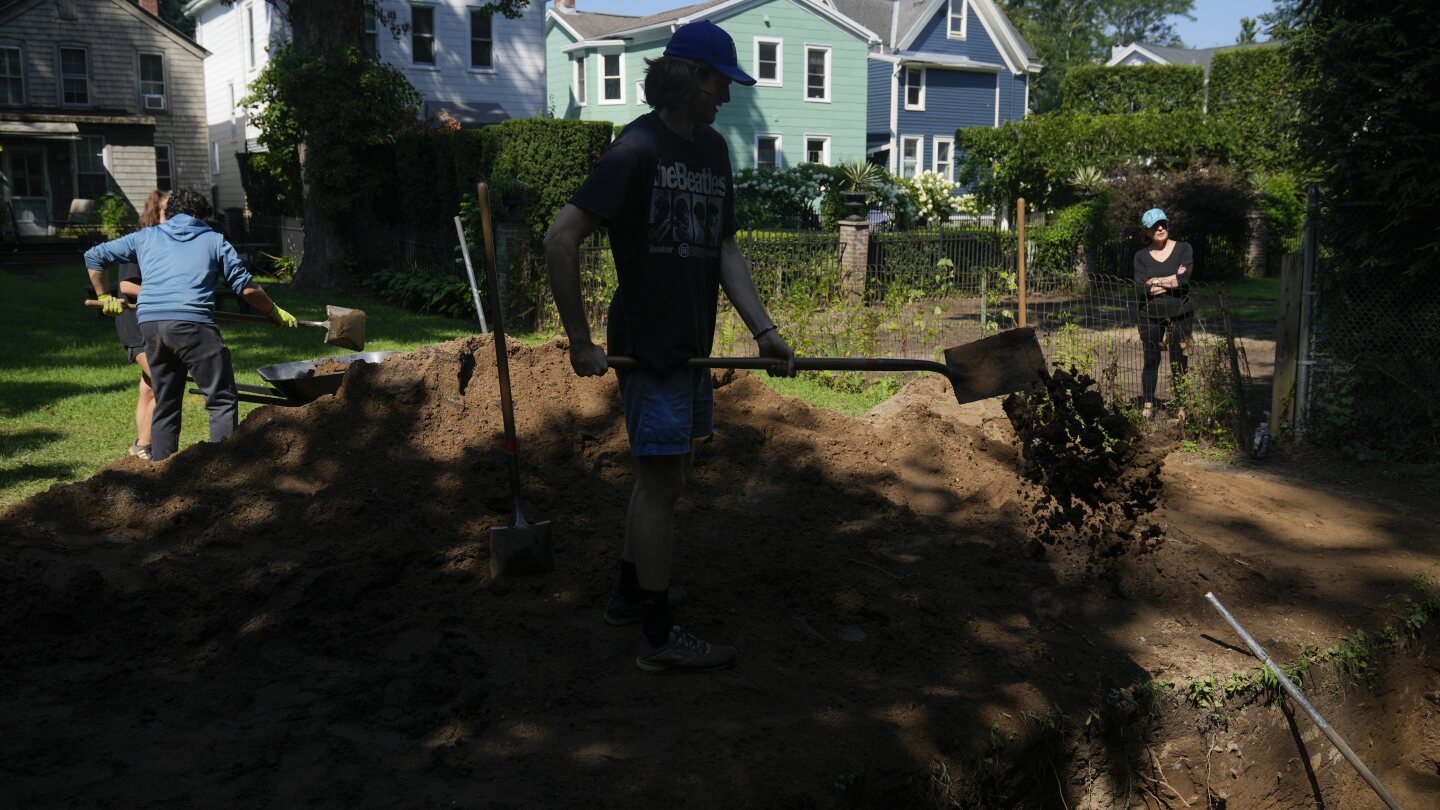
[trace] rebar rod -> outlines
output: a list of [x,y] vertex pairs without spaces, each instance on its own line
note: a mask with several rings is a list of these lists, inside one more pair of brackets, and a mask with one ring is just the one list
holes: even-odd
[[1359,758],[1341,736],[1326,721],[1264,650],[1238,622],[1212,592],[1207,592],[1206,598],[1230,625],[1249,648],[1277,678],[1287,694],[1297,702],[1303,710],[1391,810],[1404,810],[1399,802],[1394,799],[1378,779]]

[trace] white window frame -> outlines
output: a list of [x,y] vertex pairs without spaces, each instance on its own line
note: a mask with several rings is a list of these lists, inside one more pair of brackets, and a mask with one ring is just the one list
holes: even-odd
[[[927,72],[924,67],[906,67],[904,109],[908,111],[925,111]],[[913,105],[910,98],[910,92],[912,85],[911,78],[918,73],[919,101]]]
[[243,33],[244,39],[242,46],[244,52],[246,68],[250,71],[255,71],[257,67],[257,61],[255,45],[255,37],[254,4],[246,4],[245,9],[244,28]]
[[[900,140],[900,146],[897,157],[898,177],[916,177],[924,170],[923,159],[923,149],[924,135],[901,135]],[[915,165],[913,173],[906,174],[904,165],[906,144],[911,142],[915,143]]]
[[375,58],[379,58],[378,18],[376,14],[366,9],[363,13],[363,36],[365,49],[368,54]]
[[[410,54],[412,67],[423,69],[436,69],[438,64],[439,50],[439,43],[436,28],[436,5],[429,3],[417,3],[413,2],[409,4],[410,10]],[[420,9],[428,10],[430,17],[430,28],[428,36],[430,44],[430,61],[426,62],[418,61],[416,43],[419,36],[415,23],[415,12]]]
[[753,149],[754,165],[756,169],[762,168],[759,156],[760,143],[762,139],[774,138],[775,163],[773,167],[762,167],[778,169],[783,168],[783,149],[782,145],[783,139],[781,133],[771,132],[756,132],[754,136]]
[[[947,180],[954,181],[955,156],[954,138],[937,136],[933,138],[932,149],[932,169],[944,176]],[[941,172],[939,168],[942,162],[940,158],[940,149],[941,145],[947,145],[949,149],[948,171]]]
[[[167,192],[175,187],[175,172],[174,151],[170,143],[155,143],[154,147],[156,151],[155,159],[157,183],[156,188]],[[166,151],[166,164],[168,168],[167,187],[162,187],[160,183],[161,176],[159,170],[160,165],[159,152],[162,148]]]
[[[85,108],[92,106],[93,92],[89,59],[88,47],[80,45],[68,45],[62,44],[57,47],[56,54],[59,79],[58,85],[59,97],[62,107]],[[72,79],[76,77],[64,73],[64,59],[63,52],[67,50],[81,51],[84,55],[85,61],[85,69],[86,99],[83,103],[67,102],[65,98],[65,83],[67,79]]]
[[[600,58],[600,73],[599,77],[601,93],[598,104],[603,105],[622,105],[626,103],[626,74],[625,55],[623,51],[612,51],[607,53],[601,52],[597,54]],[[619,70],[618,75],[618,84],[619,96],[615,98],[606,98],[607,80],[614,77],[606,75],[606,59],[609,55],[617,58]]]
[[[968,10],[969,0],[947,0],[947,38],[963,40],[967,38],[968,20]],[[955,25],[958,16],[959,26],[957,31]],[[959,8],[957,13],[957,5]]]
[[587,56],[583,53],[572,60],[572,79],[571,94],[577,106],[586,106],[588,102],[588,93]]
[[213,172],[217,174],[220,172],[220,157],[219,142],[214,140],[211,144],[212,148],[212,160]]
[[[103,135],[86,135],[79,136],[79,140],[74,142],[75,146],[72,175],[72,187],[75,191],[77,197],[81,197],[79,178],[81,174],[93,175],[100,174],[105,180],[105,187],[100,196],[109,191],[109,180],[111,168],[109,147],[108,143]],[[82,172],[80,168],[81,163],[80,156],[87,140],[100,140],[101,146],[99,153],[100,158],[101,171],[97,172],[90,171]]]
[[810,162],[810,146],[812,141],[818,140],[823,142],[819,164],[827,166],[831,165],[831,136],[826,134],[807,134],[804,137],[804,151],[803,155],[805,162]]
[[[804,101],[812,103],[830,103],[832,95],[833,74],[832,67],[832,47],[827,45],[816,45],[806,44],[804,52]],[[811,98],[809,94],[810,90],[809,57],[812,51],[822,51],[824,55],[824,96],[819,98]]]
[[13,78],[19,80],[19,93],[18,98],[12,101],[0,99],[0,106],[23,106],[25,102],[26,92],[24,73],[24,55],[22,46],[0,46],[0,53],[8,51],[15,51],[18,72],[15,76],[5,75],[7,81]]
[[644,79],[635,82],[635,95],[637,105],[643,106],[647,104],[647,101],[644,92]]
[[[168,109],[168,84],[164,54],[157,52],[148,52],[142,51],[137,53],[137,81],[140,91],[140,111],[142,115],[148,112],[143,102],[146,95],[161,95],[162,110]],[[161,79],[160,84],[161,93],[156,94],[146,92],[146,82],[143,77],[143,62],[146,56],[160,58]]]
[[[755,37],[753,47],[753,76],[756,80],[756,86],[783,87],[783,38]],[[776,57],[775,61],[776,71],[775,79],[760,79],[760,48],[762,44],[774,44],[776,48]]]
[[490,49],[490,60],[488,66],[475,66],[475,44],[478,40],[474,35],[474,22],[476,15],[481,13],[482,8],[473,6],[468,8],[467,22],[470,46],[470,64],[469,71],[477,73],[496,73],[496,47],[494,27],[495,19],[493,12],[489,14],[491,28],[488,40],[481,40],[489,43]]

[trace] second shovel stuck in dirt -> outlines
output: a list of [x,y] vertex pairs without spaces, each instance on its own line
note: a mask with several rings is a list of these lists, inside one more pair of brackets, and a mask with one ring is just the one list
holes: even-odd
[[497,265],[487,184],[479,183],[477,189],[485,247],[487,286],[500,389],[508,473],[514,513],[512,526],[493,527],[490,531],[490,572],[493,577],[542,573],[554,569],[550,521],[526,522],[521,503],[516,434],[505,337],[496,270]]

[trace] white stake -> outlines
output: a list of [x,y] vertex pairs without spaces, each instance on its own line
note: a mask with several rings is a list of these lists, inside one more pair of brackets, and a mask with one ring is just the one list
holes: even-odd
[[457,215],[454,220],[460,244],[476,310],[483,333],[488,333],[489,331],[480,298],[461,218]]

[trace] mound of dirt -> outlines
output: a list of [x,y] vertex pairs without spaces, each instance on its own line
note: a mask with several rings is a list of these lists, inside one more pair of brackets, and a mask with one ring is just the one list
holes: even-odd
[[[1017,477],[1014,437],[991,403],[961,408],[936,381],[920,381],[876,413],[854,420],[779,395],[746,372],[718,378],[716,436],[701,446],[677,519],[677,574],[692,594],[679,617],[702,635],[740,645],[738,667],[709,677],[651,677],[632,665],[638,630],[605,626],[599,615],[616,570],[632,473],[614,378],[575,378],[563,345],[509,346],[528,516],[554,521],[558,570],[542,577],[494,581],[488,576],[487,529],[510,516],[492,342],[479,336],[348,369],[339,392],[304,407],[257,409],[223,445],[193,445],[160,465],[122,459],[85,482],[54,487],[0,515],[0,711],[12,732],[0,736],[0,806],[52,806],[914,806],[936,802],[936,763],[982,761],[998,729],[1057,706],[1083,707],[1110,688],[1147,675],[1128,640],[1137,600],[1173,601],[1179,593],[1260,589],[1263,578],[1201,542],[1164,543],[1140,566],[1124,562],[1102,593],[1082,565],[1027,555],[1030,484]],[[1054,787],[1017,779],[1009,795],[1038,796]]]
[[1144,434],[1116,407],[1106,403],[1093,378],[1057,367],[1048,380],[1029,391],[1008,396],[1003,404],[1019,442],[1022,476],[1039,487],[1030,499],[1035,539],[1046,545],[1065,539],[1081,538],[1090,550],[1090,563],[1130,551],[1150,551],[1163,537],[1162,529],[1143,520],[1158,507],[1162,485],[1160,468],[1171,447]]

